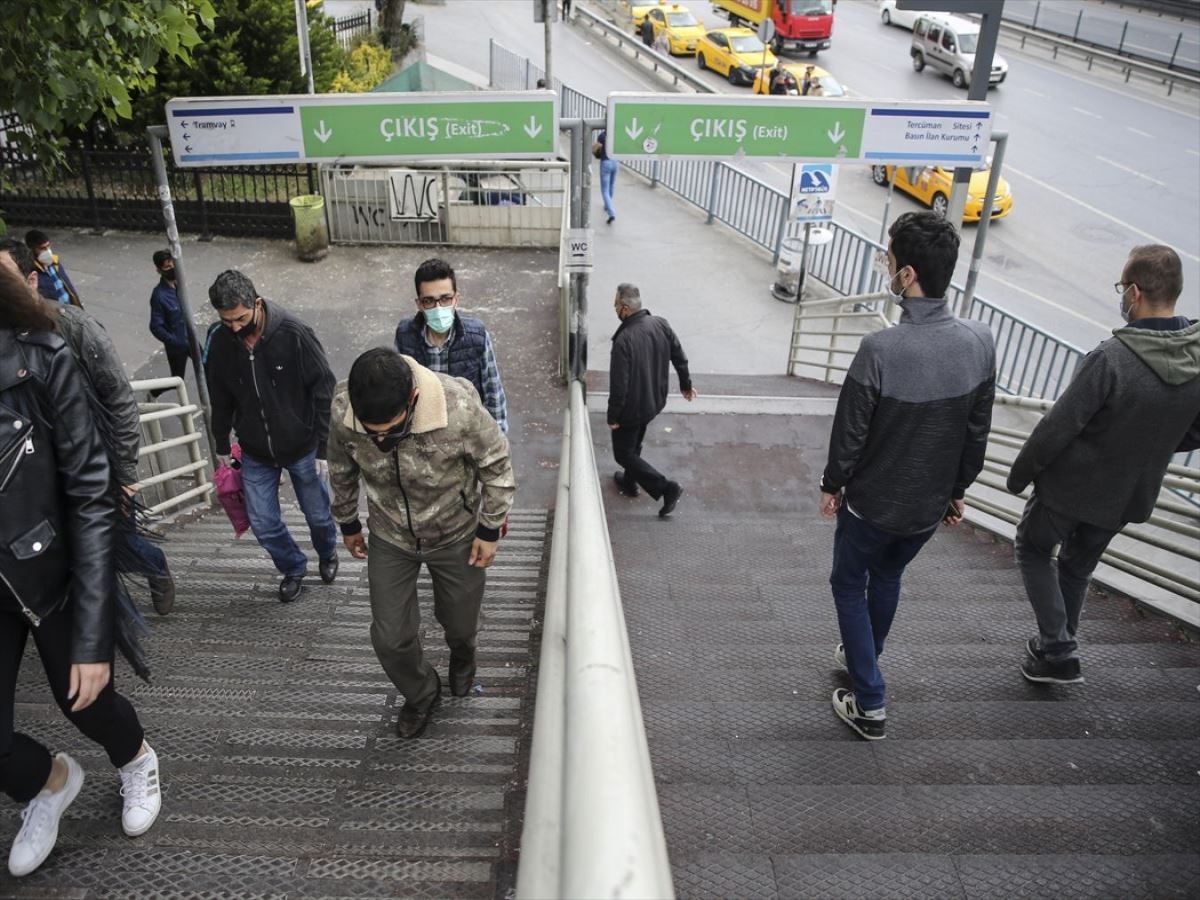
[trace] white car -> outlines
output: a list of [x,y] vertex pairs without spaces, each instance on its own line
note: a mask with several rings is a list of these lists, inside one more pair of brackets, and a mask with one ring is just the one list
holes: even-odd
[[898,9],[896,0],[879,0],[878,5],[881,20],[884,25],[896,25],[907,29],[911,31],[916,21],[923,11],[907,9]]

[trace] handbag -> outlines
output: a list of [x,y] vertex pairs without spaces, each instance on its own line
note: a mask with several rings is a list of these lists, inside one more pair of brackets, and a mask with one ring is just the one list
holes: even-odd
[[240,445],[234,443],[231,448],[231,456],[237,466],[219,465],[215,471],[213,480],[216,487],[218,500],[229,518],[237,538],[245,533],[250,527],[240,469],[241,455]]

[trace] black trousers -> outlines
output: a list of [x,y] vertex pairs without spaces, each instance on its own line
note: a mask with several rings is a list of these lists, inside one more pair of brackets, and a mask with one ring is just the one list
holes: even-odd
[[637,425],[623,425],[612,431],[614,457],[617,464],[624,469],[626,478],[636,483],[652,497],[657,500],[661,498],[669,482],[667,478],[642,458],[642,447],[648,423]]
[[[86,736],[102,746],[114,766],[123,766],[137,756],[144,738],[143,728],[130,702],[116,691],[112,679],[90,706],[78,712],[69,711],[74,700],[68,700],[72,619],[69,606],[44,618],[39,626],[33,629],[34,639],[54,697],[65,716]],[[52,760],[49,750],[38,741],[14,729],[14,709],[17,678],[30,625],[22,614],[4,609],[0,611],[0,789],[18,803],[26,803],[39,793],[50,775]]]
[[[186,347],[175,347],[164,344],[164,349],[166,354],[171,377],[184,378],[188,362],[190,358],[190,350]],[[156,397],[168,390],[164,388],[151,391],[151,396]]]

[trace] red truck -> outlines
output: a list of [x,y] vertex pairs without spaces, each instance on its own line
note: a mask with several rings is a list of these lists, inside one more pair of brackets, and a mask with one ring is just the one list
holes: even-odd
[[808,51],[810,56],[816,56],[819,51],[830,47],[833,22],[834,0],[711,0],[714,10],[727,15],[732,26],[744,25],[756,30],[765,19],[771,19],[776,27],[771,46],[775,53],[790,49]]

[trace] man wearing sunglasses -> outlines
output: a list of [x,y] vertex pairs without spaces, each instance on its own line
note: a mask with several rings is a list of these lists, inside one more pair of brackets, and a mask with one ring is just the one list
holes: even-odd
[[463,315],[458,311],[459,301],[455,272],[447,262],[436,257],[421,263],[414,276],[417,314],[401,321],[396,329],[395,344],[397,350],[435,372],[466,379],[472,383],[484,405],[505,434],[508,429],[506,399],[490,335],[480,319]]
[[1038,627],[1038,635],[1027,640],[1021,671],[1027,681],[1065,685],[1083,681],[1076,634],[1090,578],[1109,542],[1128,523],[1145,522],[1153,512],[1172,454],[1200,447],[1200,322],[1176,315],[1175,304],[1183,289],[1182,263],[1176,251],[1164,245],[1145,245],[1132,249],[1115,288],[1124,325],[1086,356],[1064,392],[1032,431],[1012,466],[1006,486],[1019,494],[1031,483],[1035,486],[1016,531],[1015,554]]
[[[387,347],[367,351],[354,362],[347,381],[336,388],[332,404],[329,455],[334,517],[340,525],[344,543],[356,559],[367,559],[372,619],[371,640],[382,666],[406,701],[398,716],[397,734],[404,739],[416,738],[423,732],[442,693],[442,680],[421,649],[417,580],[422,564],[428,568],[433,586],[433,608],[450,651],[448,671],[451,694],[466,697],[475,682],[477,634],[486,573],[495,556],[503,524],[512,504],[515,484],[507,439],[468,381],[435,372]],[[370,550],[359,519],[359,481],[366,485]]]

